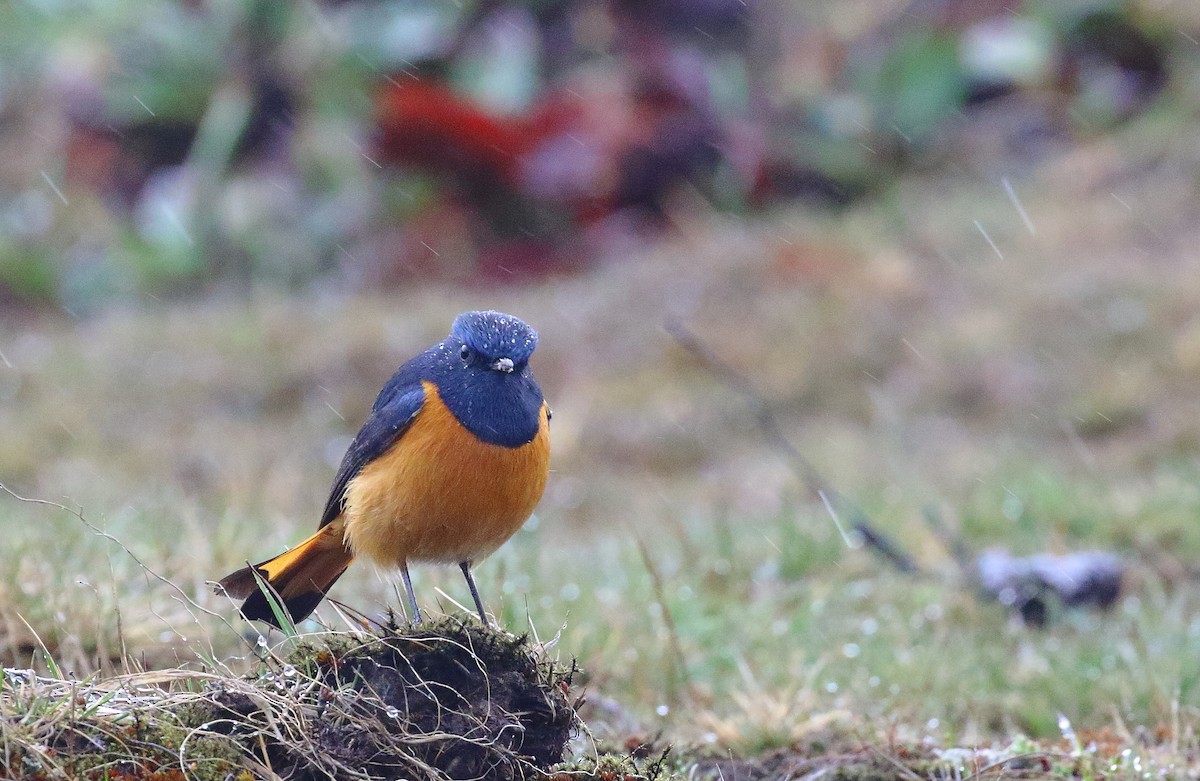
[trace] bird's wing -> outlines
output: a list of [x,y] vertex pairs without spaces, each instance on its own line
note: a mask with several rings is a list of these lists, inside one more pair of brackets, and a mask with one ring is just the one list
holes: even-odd
[[400,383],[394,377],[380,394],[371,413],[349,447],[340,466],[324,510],[320,526],[324,527],[340,515],[345,492],[349,483],[363,467],[381,455],[402,436],[424,404],[425,396],[423,387],[417,381]]

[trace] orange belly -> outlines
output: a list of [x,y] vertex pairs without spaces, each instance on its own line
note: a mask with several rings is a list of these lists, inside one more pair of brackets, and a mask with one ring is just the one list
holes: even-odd
[[546,405],[541,408],[538,432],[531,442],[514,449],[482,442],[463,427],[443,403],[435,385],[424,381],[425,403],[402,436],[388,451],[365,466],[347,485],[343,515],[346,540],[354,553],[386,566],[397,566],[412,559],[451,563],[480,560],[498,548],[521,527],[541,498],[547,479],[550,454]]

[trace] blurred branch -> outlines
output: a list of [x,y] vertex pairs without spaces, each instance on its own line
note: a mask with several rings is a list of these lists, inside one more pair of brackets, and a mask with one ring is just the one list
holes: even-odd
[[831,510],[839,509],[849,517],[853,531],[863,543],[900,572],[917,573],[921,571],[913,559],[894,541],[880,531],[864,512],[831,485],[785,435],[773,411],[748,378],[716,354],[677,318],[669,317],[664,326],[677,343],[727,386],[750,402],[757,427],[770,445],[786,457],[811,494],[827,502]]
[[[934,506],[923,507],[924,520],[933,534],[946,546],[967,581],[976,584],[978,594],[1019,613],[1028,627],[1044,627],[1048,614],[1047,597],[1064,606],[1092,606],[1110,609],[1120,595],[1126,564],[1118,557],[1108,551],[1089,551],[1056,555],[1045,553],[1016,558],[1002,551],[989,551],[976,558],[959,535],[953,532]],[[861,542],[902,573],[920,573],[920,569],[898,544],[879,531],[863,511],[832,487],[785,435],[770,406],[747,377],[717,355],[680,321],[670,317],[664,325],[673,338],[705,368],[750,402],[758,428],[772,447],[785,455],[810,492],[822,500],[838,525],[837,511],[845,512]]]
[[922,514],[927,526],[934,535],[946,548],[964,575],[970,578],[974,567],[974,557],[961,537],[950,528],[938,509],[931,504],[926,504],[922,509]]

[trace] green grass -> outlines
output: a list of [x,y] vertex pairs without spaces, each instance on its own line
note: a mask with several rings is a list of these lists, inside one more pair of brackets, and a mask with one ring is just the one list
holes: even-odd
[[[637,530],[577,545],[546,532],[543,517],[481,568],[480,582],[503,626],[549,639],[559,632],[557,652],[578,658],[596,691],[618,699],[641,718],[704,738],[694,727],[698,711],[718,719],[745,718],[750,732],[736,738],[753,746],[785,741],[791,719],[803,722],[813,713],[848,709],[872,722],[890,720],[926,725],[933,735],[975,741],[1019,731],[1042,737],[1056,734],[1059,712],[1078,725],[1100,727],[1117,715],[1131,724],[1161,724],[1176,705],[1189,711],[1198,698],[1193,660],[1200,652],[1197,593],[1153,570],[1154,556],[1133,568],[1127,598],[1112,613],[1065,612],[1043,633],[1017,626],[999,605],[983,604],[928,537],[922,552],[937,574],[916,579],[889,572],[866,552],[846,549],[828,517],[811,507],[755,520],[724,515],[674,520],[644,539],[649,556],[665,586],[660,593],[634,540]],[[197,650],[220,659],[237,652],[240,641],[233,627],[188,604],[189,596],[235,623],[233,606],[208,596],[201,583],[188,593],[147,575],[118,544],[97,537],[71,514],[43,507],[26,509],[44,534],[72,541],[43,573],[45,599],[27,600],[38,612],[20,611],[60,657],[73,658],[77,674],[88,670],[89,659],[156,647],[160,664],[171,659],[163,645],[194,649],[175,652],[185,663]],[[1004,498],[982,488],[973,503],[993,508],[987,529],[964,524],[974,540],[1010,544],[1019,551],[1103,545],[1136,555],[1127,528],[1149,529],[1200,512],[1194,496],[1161,514],[1147,513],[1128,518],[1103,517],[1117,490],[1079,483],[1064,487],[1042,476],[1006,488],[1028,498],[1022,516],[1044,520],[1025,523],[994,511]],[[439,588],[461,603],[466,591],[451,570],[419,569],[418,591],[428,605]],[[123,583],[120,597],[103,587],[53,586],[98,563],[85,561],[84,550],[103,557],[112,571],[92,576]],[[355,600],[340,586],[336,596],[369,613],[398,604],[394,596],[360,576],[355,583],[368,594]],[[787,709],[780,725],[755,725],[756,695]],[[41,648],[7,649],[14,657],[42,658]],[[1163,483],[1184,486],[1194,473],[1164,476]],[[1054,519],[1065,505],[1086,524]],[[28,563],[33,539],[14,541]],[[4,573],[6,582],[23,582],[18,568]],[[1071,489],[1089,498],[1082,506],[1072,503]],[[198,566],[177,550],[170,552],[189,568]],[[1139,542],[1152,554],[1155,539],[1144,535]],[[879,514],[881,525],[898,520]],[[110,619],[120,609],[121,625]]]

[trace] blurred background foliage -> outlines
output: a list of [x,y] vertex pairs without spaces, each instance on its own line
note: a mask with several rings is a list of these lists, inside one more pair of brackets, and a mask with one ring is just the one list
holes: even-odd
[[898,173],[915,167],[986,164],[989,153],[1029,167],[1072,139],[1103,133],[1151,106],[1169,86],[1177,50],[1190,46],[1200,22],[1191,4],[1081,0],[923,0],[858,2],[715,0],[372,1],[278,3],[242,0],[160,2],[14,0],[0,11],[0,301],[25,305],[60,304],[79,314],[116,300],[245,287],[368,289],[431,278],[467,283],[565,274],[619,255],[698,203],[737,214],[768,211],[797,199],[831,210],[887,191]]

